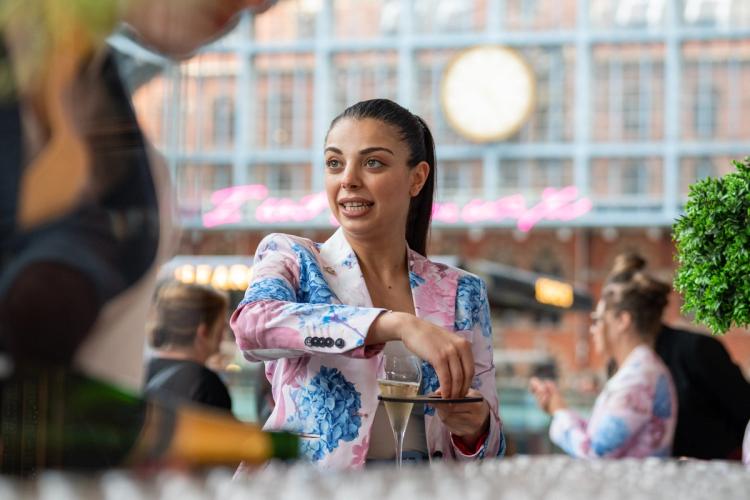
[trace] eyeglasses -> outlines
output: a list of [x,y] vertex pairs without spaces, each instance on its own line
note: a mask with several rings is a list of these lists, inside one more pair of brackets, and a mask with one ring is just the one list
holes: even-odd
[[592,312],[590,315],[590,318],[593,324],[597,324],[602,321],[603,321],[604,317],[596,312]]

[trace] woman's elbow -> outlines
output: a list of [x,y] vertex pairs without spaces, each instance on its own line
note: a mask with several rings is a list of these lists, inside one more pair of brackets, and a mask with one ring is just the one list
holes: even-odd
[[262,329],[265,322],[262,316],[264,316],[263,309],[258,302],[242,304],[234,311],[230,319],[230,327],[234,334],[237,345],[243,353],[257,349],[263,348],[259,340]]

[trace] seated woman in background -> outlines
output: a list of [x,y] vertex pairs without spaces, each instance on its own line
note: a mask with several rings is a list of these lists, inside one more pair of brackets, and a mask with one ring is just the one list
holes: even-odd
[[[692,457],[702,459],[740,459],[743,437],[750,418],[750,383],[745,378],[740,367],[736,365],[722,342],[713,336],[676,328],[662,324],[654,348],[670,371],[676,387],[679,408],[672,454],[677,457]],[[629,252],[617,256],[606,282],[613,283],[630,280],[633,274],[643,271],[646,266],[645,258],[635,253]]]
[[669,371],[653,349],[654,340],[661,327],[661,317],[671,288],[642,273],[635,273],[628,281],[608,284],[604,289],[596,310],[592,315],[591,332],[595,351],[614,359],[618,369],[598,396],[589,421],[585,420],[568,408],[554,382],[532,378],[530,388],[542,410],[553,416],[550,431],[551,440],[569,454],[578,457],[670,457],[677,416],[676,391]]
[[227,387],[217,374],[205,366],[208,359],[218,352],[226,324],[228,300],[222,293],[205,286],[172,282],[162,286],[157,292],[153,322],[148,327],[149,346],[154,349],[154,356],[148,360],[144,392],[147,396],[155,398],[171,398],[190,401],[231,411],[232,403]]
[[378,401],[378,378],[383,376],[383,351],[398,347],[398,342],[422,360],[422,394],[439,390],[444,397],[483,396],[482,402],[419,408],[416,404],[406,434],[407,458],[443,457],[453,459],[495,457],[505,450],[498,411],[490,320],[485,285],[479,278],[464,271],[427,260],[426,249],[436,175],[433,138],[425,122],[391,100],[377,99],[354,104],[333,120],[325,141],[325,183],[330,208],[341,227],[322,245],[293,235],[271,234],[260,243],[255,254],[253,280],[230,322],[240,348],[249,361],[264,361],[276,404],[265,428],[295,430],[321,436],[303,443],[303,453],[323,467],[361,467],[369,459],[394,459],[393,437]]

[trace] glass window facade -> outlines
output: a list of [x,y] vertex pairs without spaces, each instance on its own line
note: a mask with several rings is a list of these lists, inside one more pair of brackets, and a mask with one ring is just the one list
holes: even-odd
[[[750,99],[742,84],[750,79],[750,2],[727,0],[283,0],[257,19],[248,16],[228,35],[183,64],[163,62],[163,73],[137,86],[134,97],[139,117],[153,142],[163,151],[177,179],[182,213],[193,214],[182,222],[191,226],[209,208],[212,191],[232,185],[265,184],[270,196],[295,197],[323,190],[322,145],[330,120],[347,106],[360,100],[378,97],[392,98],[423,117],[433,130],[439,163],[438,192],[439,201],[490,200],[521,193],[528,200],[540,199],[544,188],[574,186],[594,203],[592,211],[579,219],[554,223],[593,226],[630,225],[670,225],[681,209],[689,183],[706,175],[718,175],[732,169],[728,159],[745,156],[750,132]],[[530,67],[535,79],[535,104],[526,121],[514,135],[502,141],[477,143],[455,130],[444,116],[442,84],[446,68],[465,48],[494,43],[514,49]],[[310,224],[328,227],[324,217]],[[248,219],[238,224],[252,227],[258,223]],[[508,227],[514,222],[506,219],[495,224]]]
[[681,61],[683,77],[680,90],[681,100],[681,109],[684,114],[682,136],[685,140],[747,140],[750,136],[750,124],[741,118],[750,111],[750,99],[743,87],[742,82],[750,78],[750,40],[712,40],[685,42],[681,48]]
[[635,141],[658,140],[662,138],[664,133],[663,119],[664,93],[664,45],[619,45],[599,45],[593,49],[594,71],[592,83],[594,88],[591,127],[591,135],[594,141]]
[[340,52],[332,55],[333,87],[332,91],[333,113],[337,114],[348,106],[362,100],[380,97],[397,100],[398,84],[398,57],[396,51],[369,51],[365,52]]

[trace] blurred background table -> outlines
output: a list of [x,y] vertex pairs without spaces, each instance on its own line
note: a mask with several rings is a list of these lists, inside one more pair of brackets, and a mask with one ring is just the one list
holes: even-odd
[[188,474],[171,471],[143,475],[120,471],[88,476],[54,472],[44,473],[33,479],[21,481],[5,478],[0,481],[0,499],[84,500],[161,500],[320,499],[345,500],[358,499],[399,500],[415,498],[480,500],[580,499],[662,499],[668,496],[681,499],[732,499],[747,498],[750,491],[750,471],[737,463],[724,462],[641,460],[578,460],[563,456],[518,456],[513,458],[465,464],[436,463],[430,466],[407,466],[401,471],[391,468],[372,468],[358,472],[325,471],[306,464],[289,465],[275,464],[235,479],[231,469],[213,469],[200,474]]

